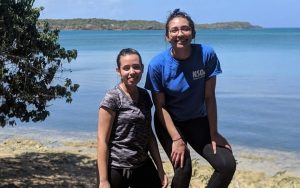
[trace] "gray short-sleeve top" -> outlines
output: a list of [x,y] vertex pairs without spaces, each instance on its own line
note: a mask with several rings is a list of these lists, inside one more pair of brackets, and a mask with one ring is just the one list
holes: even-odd
[[118,86],[108,91],[100,104],[100,107],[106,107],[117,113],[113,123],[110,137],[109,142],[109,165],[113,168],[135,168],[141,166],[148,156],[148,144],[152,129],[151,128],[151,112],[152,102],[148,92],[144,89],[138,87],[139,95],[139,99],[137,103],[134,103],[131,98],[126,95]]

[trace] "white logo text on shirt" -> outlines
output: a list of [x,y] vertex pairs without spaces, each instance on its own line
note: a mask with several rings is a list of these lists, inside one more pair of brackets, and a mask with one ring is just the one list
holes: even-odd
[[202,69],[198,70],[192,72],[193,78],[193,80],[197,80],[202,78],[205,77],[205,71]]

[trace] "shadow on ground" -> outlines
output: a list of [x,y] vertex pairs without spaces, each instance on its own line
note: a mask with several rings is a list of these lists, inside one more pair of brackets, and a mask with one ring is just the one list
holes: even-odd
[[67,153],[25,153],[20,155],[13,157],[0,158],[0,187],[37,187],[41,188],[52,187],[96,187],[96,161],[86,156]]

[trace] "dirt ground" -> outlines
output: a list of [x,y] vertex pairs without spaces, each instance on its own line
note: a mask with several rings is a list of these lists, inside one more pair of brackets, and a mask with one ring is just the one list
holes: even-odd
[[[96,140],[78,140],[74,141],[66,140],[52,140],[45,143],[31,138],[16,137],[12,137],[7,139],[3,139],[0,143],[0,187],[37,187],[41,188],[54,187],[96,187]],[[244,153],[238,157],[238,163],[237,170],[229,188],[300,188],[300,178],[296,175],[285,170],[278,170],[271,175],[267,173],[265,168],[273,165],[267,164],[272,162],[275,167],[277,162],[271,157],[262,157],[249,153]],[[206,164],[199,160],[193,160],[193,170],[190,188],[196,188],[205,187],[206,184],[213,170]],[[246,170],[245,165],[251,165],[246,163],[250,160],[263,164],[261,169],[254,170],[249,166],[250,170]],[[164,167],[169,177],[170,182],[173,175],[171,164],[165,160]],[[263,168],[264,164],[268,165]]]

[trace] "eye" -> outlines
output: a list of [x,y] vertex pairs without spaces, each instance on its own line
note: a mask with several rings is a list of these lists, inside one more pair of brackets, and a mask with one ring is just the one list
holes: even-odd
[[168,31],[171,33],[176,33],[180,30],[177,28],[172,28]]
[[172,28],[168,31],[172,34],[178,34],[179,32],[180,31],[184,33],[187,33],[191,31],[191,27],[187,26],[183,26],[179,28],[177,27]]
[[139,64],[135,64],[131,66],[133,67],[132,68],[136,70],[141,70],[141,65]]
[[191,29],[189,26],[183,26],[183,28],[182,26],[180,30],[184,32],[188,32],[192,30]]
[[130,70],[130,66],[128,65],[126,65],[121,68],[126,71]]
[[122,67],[120,68],[125,71],[129,71],[131,69],[137,70],[141,70],[142,68],[143,67],[139,64],[134,64],[130,65],[125,65]]

